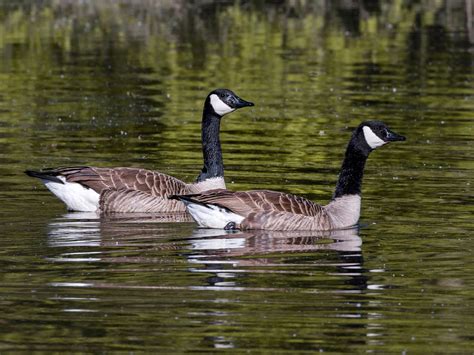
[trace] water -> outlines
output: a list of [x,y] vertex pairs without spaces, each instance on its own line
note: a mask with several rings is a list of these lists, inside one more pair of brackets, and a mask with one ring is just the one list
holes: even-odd
[[[415,352],[471,353],[474,347],[473,184],[473,134],[474,102],[473,35],[467,1],[365,1],[351,8],[348,2],[283,2],[278,5],[262,2],[203,2],[198,5],[179,2],[123,1],[60,1],[1,2],[0,9],[0,257],[1,268],[0,299],[0,351],[151,351],[176,352],[233,349],[240,351]],[[350,129],[365,119],[381,119],[409,140],[387,146],[372,154],[365,169],[361,229],[324,234],[263,232],[233,233],[197,229],[193,223],[171,223],[156,216],[109,216],[100,219],[93,214],[70,213],[38,182],[21,174],[24,169],[66,165],[137,166],[161,170],[190,182],[201,168],[200,121],[203,98],[215,87],[228,87],[257,106],[224,117],[221,134],[228,186],[232,189],[265,188],[297,193],[325,204],[331,196]]]

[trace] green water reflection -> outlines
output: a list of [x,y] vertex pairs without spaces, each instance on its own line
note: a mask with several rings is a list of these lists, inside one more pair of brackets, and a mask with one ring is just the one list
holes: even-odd
[[[473,190],[474,37],[471,1],[239,1],[49,1],[6,1],[0,3],[0,204],[1,321],[0,349],[4,351],[205,351],[228,348],[241,351],[436,352],[468,353],[474,348]],[[23,169],[65,165],[136,166],[161,170],[191,182],[201,168],[200,123],[202,100],[215,87],[227,87],[257,104],[254,108],[224,118],[221,135],[228,187],[233,189],[264,188],[297,193],[324,203],[330,198],[350,130],[362,120],[381,119],[409,138],[405,144],[381,148],[368,161],[363,190],[362,229],[334,235],[289,235],[274,233],[225,234],[199,230],[191,223],[173,224],[142,215],[97,219],[95,215],[65,214],[64,206],[37,182],[22,175]]]

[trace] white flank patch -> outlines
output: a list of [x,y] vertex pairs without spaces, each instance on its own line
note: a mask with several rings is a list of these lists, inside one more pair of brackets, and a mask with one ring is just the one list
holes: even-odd
[[99,205],[99,194],[93,190],[84,187],[77,183],[66,182],[65,178],[61,176],[56,176],[60,179],[65,182],[62,184],[48,180],[42,180],[46,187],[57,197],[67,205],[68,210],[84,212],[92,212],[96,211]]
[[216,94],[212,94],[210,97],[210,102],[215,112],[221,116],[222,116],[229,113],[234,111],[235,109],[230,107],[219,98]]
[[373,149],[375,149],[387,143],[380,138],[374,133],[370,127],[364,125],[363,130],[365,139],[369,146]]
[[205,206],[186,201],[183,201],[186,205],[188,211],[196,222],[202,227],[206,228],[223,229],[230,222],[234,222],[238,225],[245,218],[222,208],[212,205]]

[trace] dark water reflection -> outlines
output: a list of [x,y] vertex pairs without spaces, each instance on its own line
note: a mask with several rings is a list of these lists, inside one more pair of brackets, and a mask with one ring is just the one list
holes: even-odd
[[[284,316],[288,308],[300,315],[303,309],[315,308],[311,295],[326,294],[339,299],[333,306],[344,300],[351,303],[330,311],[335,317],[345,319],[362,317],[357,304],[349,295],[360,294],[371,287],[378,289],[381,285],[368,285],[367,271],[362,268],[361,241],[357,229],[325,233],[291,232],[270,232],[226,233],[222,231],[197,229],[190,225],[172,226],[159,217],[154,220],[130,217],[101,220],[90,214],[68,214],[51,222],[48,228],[49,261],[61,265],[60,272],[48,285],[53,291],[68,295],[54,298],[66,312],[93,313],[102,312],[103,297],[117,296],[117,303],[130,302],[128,296],[123,299],[118,295],[139,292],[144,298],[153,297],[141,307],[164,307],[159,303],[179,303],[178,308],[165,311],[176,315],[174,321],[178,327],[187,327],[188,322],[199,328],[211,328],[215,334],[207,339],[213,346],[241,347],[241,337],[247,337],[248,330],[239,335],[241,325],[263,317],[266,324],[280,324],[290,332],[296,332],[302,324],[296,318]],[[135,305],[128,304],[132,309],[122,309],[121,313],[133,318]],[[88,290],[95,295],[93,300],[76,296]],[[266,313],[276,305],[276,314]],[[257,331],[264,331],[261,325],[255,324]],[[363,334],[368,330],[360,329],[355,332]],[[79,264],[82,270],[80,275],[76,270]]]
[[[240,351],[435,352],[469,353],[474,347],[473,190],[474,38],[471,1],[239,1],[118,1],[9,1],[0,3],[0,212],[1,316],[0,351],[149,351],[178,352],[233,348]],[[320,235],[304,233],[226,233],[196,229],[192,222],[171,223],[166,219],[184,216],[107,216],[100,219],[94,214],[65,214],[64,208],[47,190],[21,173],[25,168],[67,165],[136,166],[162,170],[190,182],[201,168],[199,125],[203,98],[214,87],[228,87],[257,104],[254,108],[223,118],[221,135],[228,186],[233,189],[266,188],[300,194],[323,203],[330,198],[351,127],[366,119],[381,119],[409,138],[406,143],[382,148],[368,160],[363,189],[362,228]]]

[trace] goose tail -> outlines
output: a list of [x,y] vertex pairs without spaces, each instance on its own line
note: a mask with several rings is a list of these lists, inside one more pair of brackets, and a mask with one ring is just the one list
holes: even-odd
[[65,182],[59,178],[58,179],[58,174],[53,170],[38,171],[32,170],[26,170],[23,172],[27,175],[31,177],[38,178],[44,181],[49,181],[57,183],[64,184]]
[[67,208],[71,211],[92,212],[97,210],[99,199],[99,194],[92,189],[75,182],[70,182],[56,170],[52,169],[42,170],[43,171],[26,170],[25,174],[32,177],[41,179],[45,186],[57,197],[66,204]]

